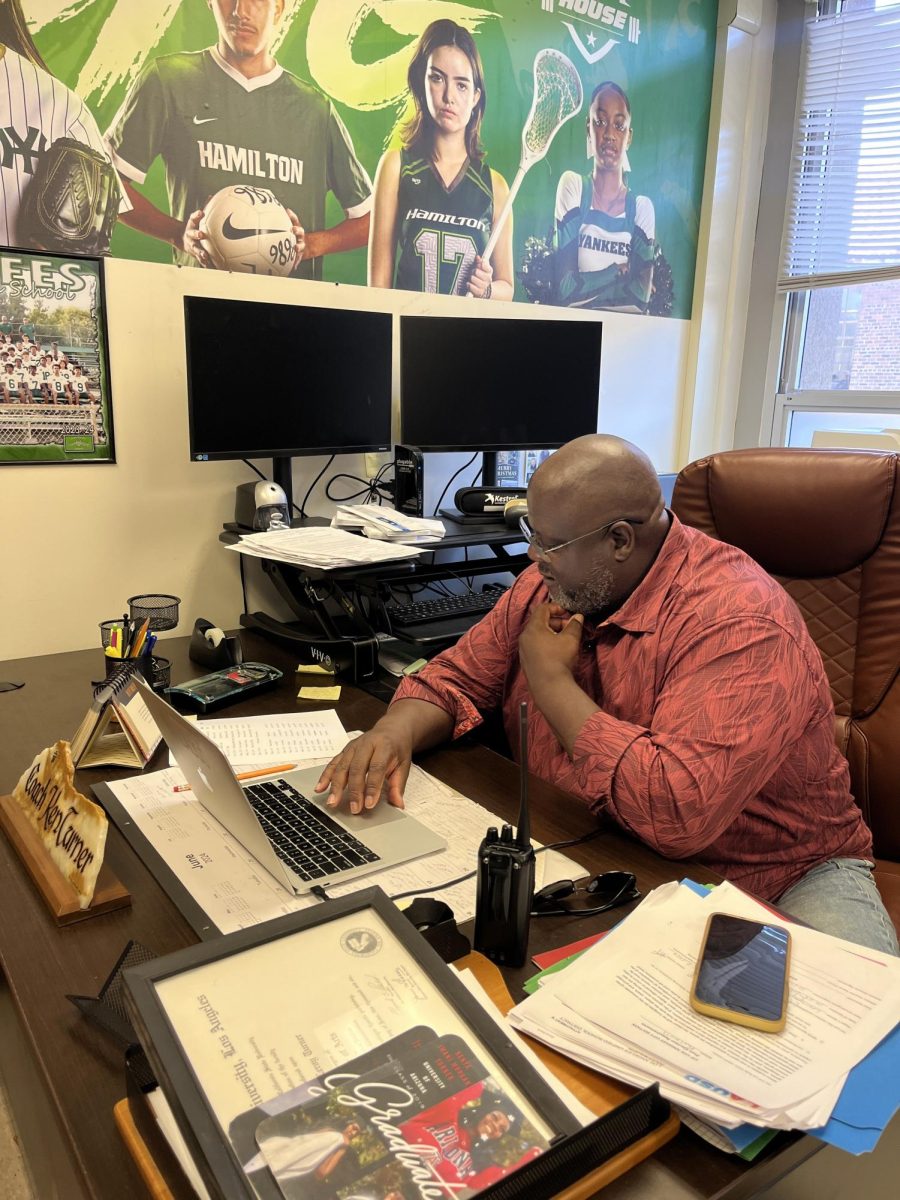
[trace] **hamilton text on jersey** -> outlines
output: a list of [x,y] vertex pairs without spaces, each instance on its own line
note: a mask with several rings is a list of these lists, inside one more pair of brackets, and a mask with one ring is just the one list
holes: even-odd
[[460,226],[480,230],[485,233],[490,232],[487,222],[481,219],[452,214],[448,214],[417,208],[410,208],[406,214],[406,220],[417,219],[455,226]]
[[303,181],[303,160],[247,147],[238,147],[213,141],[197,140],[201,167],[225,171],[301,185]]

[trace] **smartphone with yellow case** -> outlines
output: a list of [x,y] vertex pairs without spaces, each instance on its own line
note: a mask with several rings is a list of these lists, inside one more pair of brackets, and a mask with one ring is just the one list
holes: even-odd
[[789,931],[780,924],[759,922],[715,912],[708,919],[690,993],[690,1003],[695,1010],[705,1015],[767,1032],[778,1032],[784,1028],[788,1001],[791,942]]

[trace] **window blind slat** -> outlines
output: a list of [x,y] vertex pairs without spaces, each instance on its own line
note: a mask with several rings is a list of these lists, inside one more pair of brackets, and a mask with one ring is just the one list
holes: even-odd
[[880,9],[810,17],[806,31],[779,290],[841,285],[900,276],[900,3]]

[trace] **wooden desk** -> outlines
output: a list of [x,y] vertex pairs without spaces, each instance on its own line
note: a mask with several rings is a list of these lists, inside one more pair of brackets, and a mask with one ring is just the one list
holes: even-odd
[[[6,987],[0,995],[0,1068],[9,1088],[13,1111],[41,1200],[148,1200],[145,1187],[113,1124],[112,1109],[125,1092],[122,1056],[110,1037],[82,1018],[64,994],[96,995],[128,939],[135,939],[161,955],[197,941],[193,932],[116,829],[110,827],[106,859],[133,896],[132,906],[58,930],[11,847],[0,837],[0,959]],[[37,750],[61,737],[71,738],[89,704],[91,682],[104,672],[100,650],[0,662],[0,679],[26,681],[21,691],[0,694],[0,792],[9,792]],[[784,1136],[764,1158],[751,1166],[711,1148],[684,1129],[670,1144],[603,1191],[604,1200],[727,1196],[735,1200],[757,1194],[815,1152],[821,1144],[809,1138]],[[517,770],[511,762],[472,742],[422,756],[426,769],[506,819],[514,821],[518,802]],[[569,852],[591,872],[625,867],[635,872],[642,892],[687,873],[701,881],[712,878],[705,869],[665,860],[624,836],[611,832]],[[594,827],[594,818],[562,791],[534,780],[532,794],[533,835],[545,843],[578,836]],[[244,630],[245,657],[279,666],[287,673],[282,688],[262,695],[239,711],[276,712],[294,708],[293,659],[289,652]],[[546,918],[532,924],[534,949],[548,948],[612,925],[621,913],[579,920]],[[338,708],[346,728],[367,728],[384,708],[377,699],[346,685]],[[187,637],[160,642],[158,652],[171,660],[173,682],[205,673],[187,659]],[[79,772],[78,787],[88,795],[91,783],[125,774],[108,769]],[[510,992],[518,998],[521,981],[533,971],[507,972]],[[160,751],[150,769],[163,765]]]

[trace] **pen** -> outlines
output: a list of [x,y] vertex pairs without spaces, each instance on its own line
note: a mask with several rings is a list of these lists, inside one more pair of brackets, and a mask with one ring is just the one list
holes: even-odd
[[136,658],[140,657],[149,628],[149,616],[138,627],[133,639],[130,657]]
[[[298,764],[294,763],[283,764],[267,766],[250,771],[235,773],[235,779],[240,781],[257,778],[267,775],[284,773],[298,768]],[[192,790],[189,784],[176,785],[173,789],[174,792],[180,792]]]

